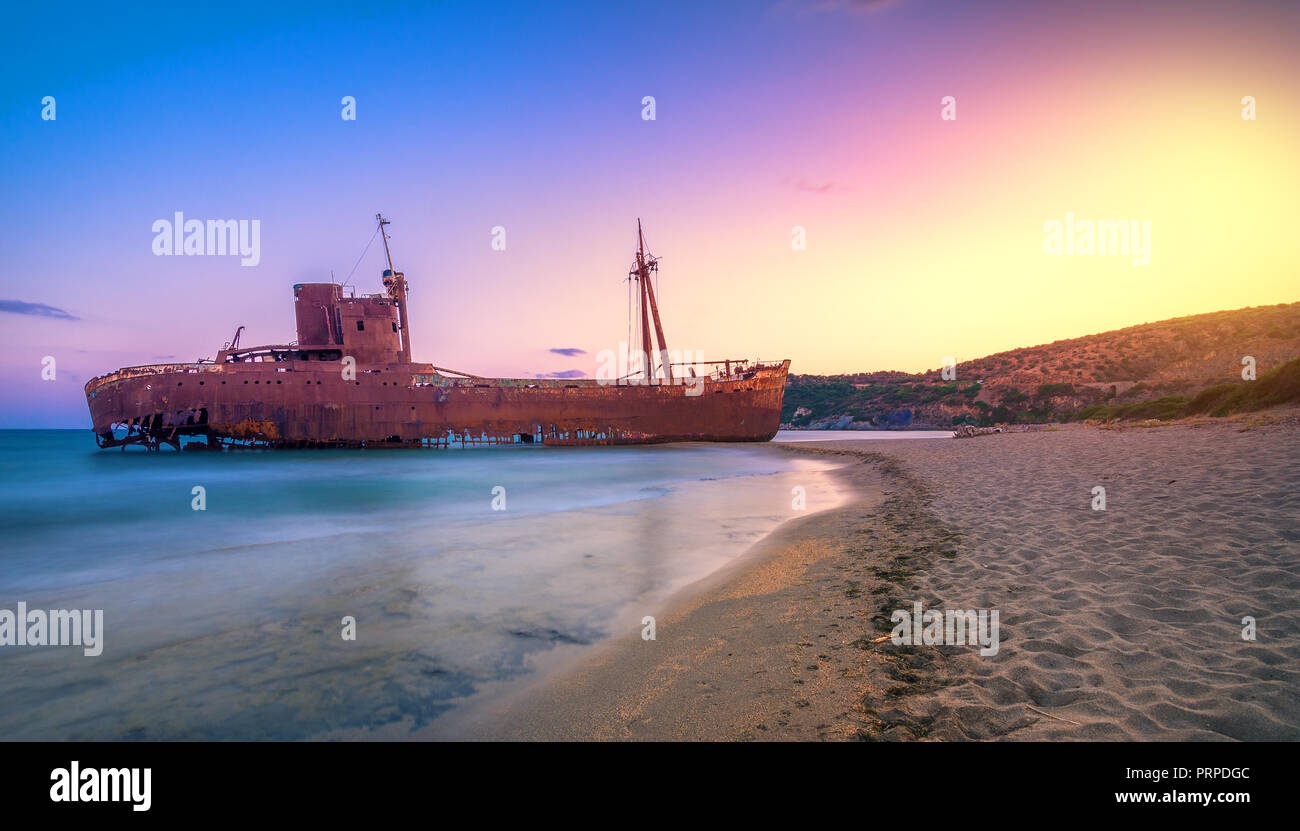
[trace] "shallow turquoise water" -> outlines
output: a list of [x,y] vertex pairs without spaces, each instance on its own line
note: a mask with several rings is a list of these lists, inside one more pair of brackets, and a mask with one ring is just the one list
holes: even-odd
[[[101,739],[399,737],[439,719],[455,719],[458,705],[488,687],[525,683],[563,656],[578,655],[611,633],[640,628],[643,615],[656,615],[671,592],[727,563],[782,521],[793,517],[792,487],[806,488],[808,511],[831,507],[838,499],[822,465],[745,445],[449,450],[182,452],[99,451],[88,431],[0,431],[0,608],[104,609],[104,654],[88,658],[78,648],[0,646],[0,739]],[[356,618],[356,640],[341,638],[343,616]],[[193,510],[194,487],[204,488],[205,510]],[[496,487],[504,488],[505,510],[492,509]]]

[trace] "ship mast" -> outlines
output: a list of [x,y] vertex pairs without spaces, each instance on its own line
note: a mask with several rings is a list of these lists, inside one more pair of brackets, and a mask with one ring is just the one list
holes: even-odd
[[638,248],[636,256],[636,264],[629,276],[638,281],[640,290],[639,300],[643,351],[646,357],[646,372],[647,380],[652,380],[654,376],[650,330],[650,323],[647,312],[652,315],[659,352],[659,361],[668,382],[672,383],[672,368],[650,275],[658,272],[658,259],[645,253],[644,238],[640,219],[638,217]]
[[407,285],[403,273],[394,270],[388,243],[388,236],[383,227],[391,223],[383,218],[381,213],[377,213],[376,218],[383,238],[388,267],[383,276],[383,282],[389,296],[396,300],[399,308],[401,343],[400,358],[402,363],[410,363],[411,355],[407,307]]

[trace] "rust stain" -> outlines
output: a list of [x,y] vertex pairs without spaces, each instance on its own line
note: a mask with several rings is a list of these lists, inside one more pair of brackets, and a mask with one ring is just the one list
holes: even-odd
[[258,420],[251,418],[246,418],[236,423],[229,425],[209,425],[210,429],[214,429],[224,433],[232,438],[273,442],[281,440],[279,425],[276,421],[266,420]]

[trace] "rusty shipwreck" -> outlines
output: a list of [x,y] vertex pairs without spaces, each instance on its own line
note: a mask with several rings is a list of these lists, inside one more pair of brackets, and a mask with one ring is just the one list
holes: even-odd
[[382,294],[346,296],[338,283],[302,283],[294,286],[297,340],[283,345],[239,346],[239,334],[210,361],[128,367],[90,380],[84,388],[99,447],[193,448],[258,447],[441,447],[489,444],[608,445],[687,441],[767,441],[777,432],[789,360],[772,363],[744,360],[672,363],[663,332],[652,282],[659,262],[646,252],[639,221],[636,258],[628,276],[630,329],[641,361],[628,376],[611,379],[490,379],[411,360],[406,278],[392,266],[386,220],[377,216],[387,259]]

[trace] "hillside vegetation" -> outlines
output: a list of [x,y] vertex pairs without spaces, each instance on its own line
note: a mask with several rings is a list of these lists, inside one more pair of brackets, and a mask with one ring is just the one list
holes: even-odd
[[[890,371],[831,376],[792,375],[787,388],[781,422],[787,426],[829,429],[945,428],[958,424],[1038,423],[1086,419],[1175,418],[1194,414],[1223,415],[1300,401],[1300,302],[1190,316],[1005,352],[957,364],[955,380],[943,380],[939,369],[917,374]],[[1256,380],[1243,380],[1243,357],[1255,358]]]

